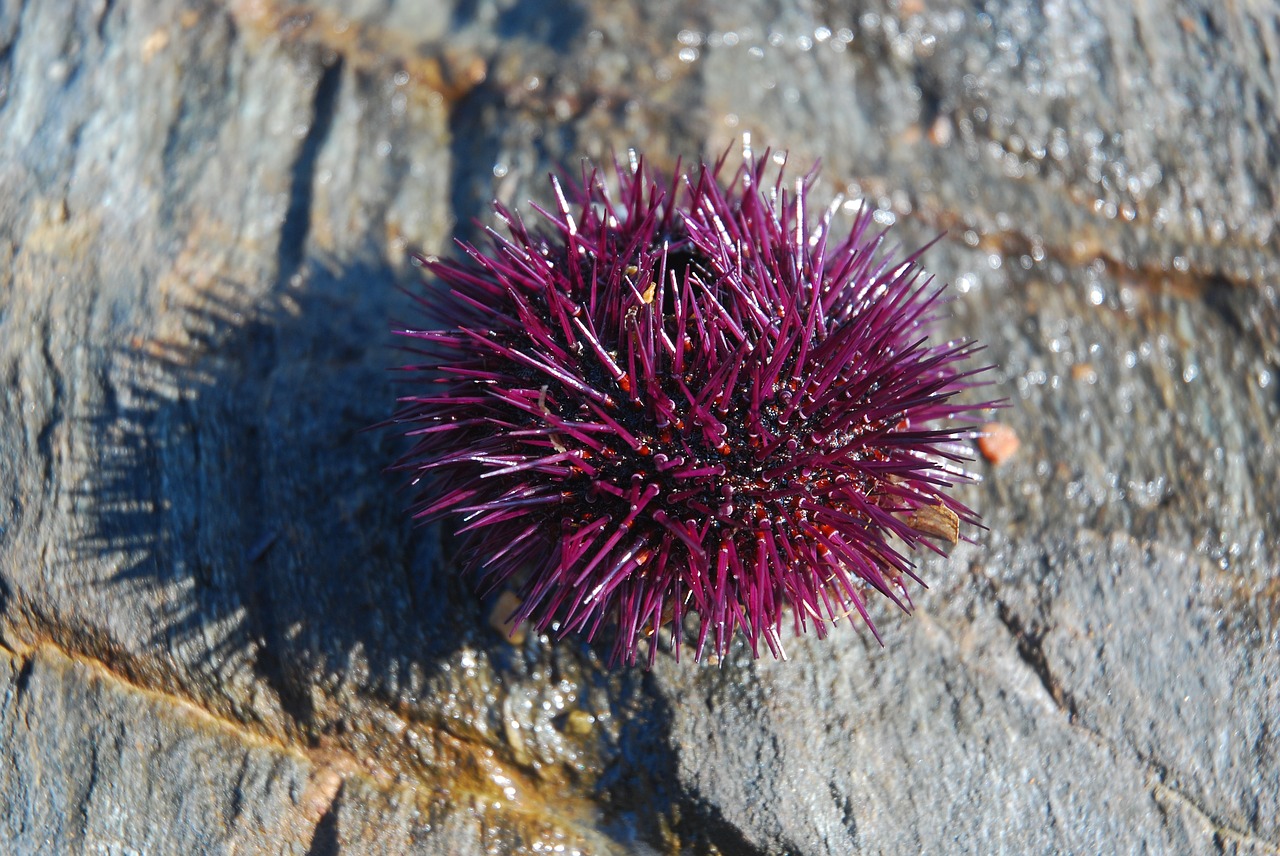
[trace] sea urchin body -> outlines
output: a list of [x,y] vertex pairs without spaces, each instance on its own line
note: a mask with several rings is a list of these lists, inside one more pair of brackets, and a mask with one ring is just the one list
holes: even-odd
[[677,656],[687,614],[699,618],[696,649],[723,655],[739,631],[758,656],[761,641],[778,657],[783,621],[825,634],[828,624],[857,613],[870,625],[865,598],[874,589],[909,611],[906,578],[917,578],[906,551],[945,537],[921,516],[976,523],[975,515],[945,492],[963,475],[959,443],[972,429],[959,423],[981,407],[953,400],[973,384],[972,342],[931,343],[927,335],[943,293],[917,266],[918,254],[894,260],[864,209],[844,239],[831,234],[836,204],[813,222],[805,208],[811,175],[788,188],[750,155],[723,187],[723,162],[660,184],[636,157],[618,167],[615,191],[594,171],[568,193],[553,179],[558,206],[542,211],[543,229],[530,229],[512,211],[495,207],[506,234],[490,231],[487,252],[465,243],[460,261],[422,260],[441,287],[422,299],[437,329],[401,330],[416,357],[394,419],[414,441],[397,467],[410,473],[417,490],[413,514],[420,519],[458,518],[484,589],[517,586],[522,604],[515,618],[564,634],[614,628],[613,658],[635,662],[640,640],[670,625]]

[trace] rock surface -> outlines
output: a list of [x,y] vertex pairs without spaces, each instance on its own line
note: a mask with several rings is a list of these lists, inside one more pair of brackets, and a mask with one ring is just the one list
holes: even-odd
[[[431,4],[345,0],[0,0],[0,837],[17,853],[579,853],[1280,852],[1280,478],[1280,302],[1273,237],[1280,214],[1280,22],[1262,5],[1202,3],[947,3],[655,2],[464,0]],[[409,316],[407,251],[444,252],[489,202],[545,198],[543,175],[557,164],[639,148],[659,164],[719,154],[746,133],[803,164],[822,157],[824,189],[871,201],[907,246],[948,231],[925,262],[956,288],[954,329],[986,342],[1021,450],[963,494],[990,526],[944,559],[924,560],[915,616],[878,612],[884,648],[860,631],[788,642],[789,662],[751,661],[743,651],[718,666],[660,656],[654,671],[611,670],[581,641],[506,640],[452,569],[449,533],[410,530],[385,465],[400,446],[387,432],[362,432],[391,411],[392,320]]]

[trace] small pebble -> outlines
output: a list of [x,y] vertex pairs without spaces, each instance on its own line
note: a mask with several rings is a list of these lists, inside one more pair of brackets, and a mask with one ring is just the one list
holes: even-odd
[[928,136],[929,141],[935,146],[942,147],[949,145],[952,139],[953,126],[949,118],[944,115],[939,115],[929,129]]
[[1020,441],[1014,430],[1008,425],[992,422],[983,426],[982,435],[978,438],[977,443],[979,450],[985,459],[996,466],[1000,466],[1014,455],[1020,446]]

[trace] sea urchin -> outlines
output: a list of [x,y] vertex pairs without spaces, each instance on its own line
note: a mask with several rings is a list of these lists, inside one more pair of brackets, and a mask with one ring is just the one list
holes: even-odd
[[977,523],[976,516],[944,491],[964,476],[960,444],[973,430],[956,422],[985,406],[954,402],[982,369],[965,368],[972,342],[930,343],[926,335],[943,293],[918,267],[918,253],[894,260],[864,209],[843,240],[831,234],[835,203],[813,224],[805,209],[813,173],[788,188],[750,154],[722,188],[723,160],[662,185],[636,156],[617,166],[617,191],[593,170],[569,191],[552,179],[557,204],[537,231],[501,205],[494,205],[506,235],[490,230],[488,252],[463,242],[460,261],[420,260],[442,287],[420,298],[438,329],[400,329],[416,358],[394,420],[414,442],[396,467],[412,474],[416,519],[458,518],[484,591],[515,585],[522,602],[514,619],[562,634],[614,627],[613,659],[635,662],[639,640],[670,624],[677,657],[687,614],[699,618],[695,652],[723,655],[740,630],[757,656],[761,639],[777,657],[784,618],[801,634],[811,621],[818,634],[855,611],[871,626],[864,601],[872,589],[910,611],[905,578],[919,580],[905,550],[955,538],[946,524]]

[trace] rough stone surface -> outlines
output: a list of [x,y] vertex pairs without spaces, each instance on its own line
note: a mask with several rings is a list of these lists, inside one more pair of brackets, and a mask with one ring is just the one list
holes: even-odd
[[[843,854],[865,852],[1280,852],[1280,477],[1280,256],[1272,246],[1280,211],[1280,18],[1263,4],[946,2],[470,0],[429,4],[343,0],[0,0],[0,837],[14,853],[529,853]],[[789,149],[794,166],[823,158],[823,189],[870,201],[908,246],[948,231],[925,262],[956,287],[953,329],[985,341],[1020,449],[963,494],[989,524],[946,558],[924,560],[915,616],[876,612],[885,647],[858,631],[788,642],[786,663],[732,656],[717,666],[660,656],[653,672],[605,669],[598,651],[576,640],[507,642],[453,570],[450,532],[407,527],[396,481],[380,472],[400,446],[387,432],[362,432],[391,411],[392,321],[410,316],[408,250],[442,252],[487,216],[487,200],[545,199],[546,171],[635,146],[660,165],[719,154],[749,131],[754,147]]]

